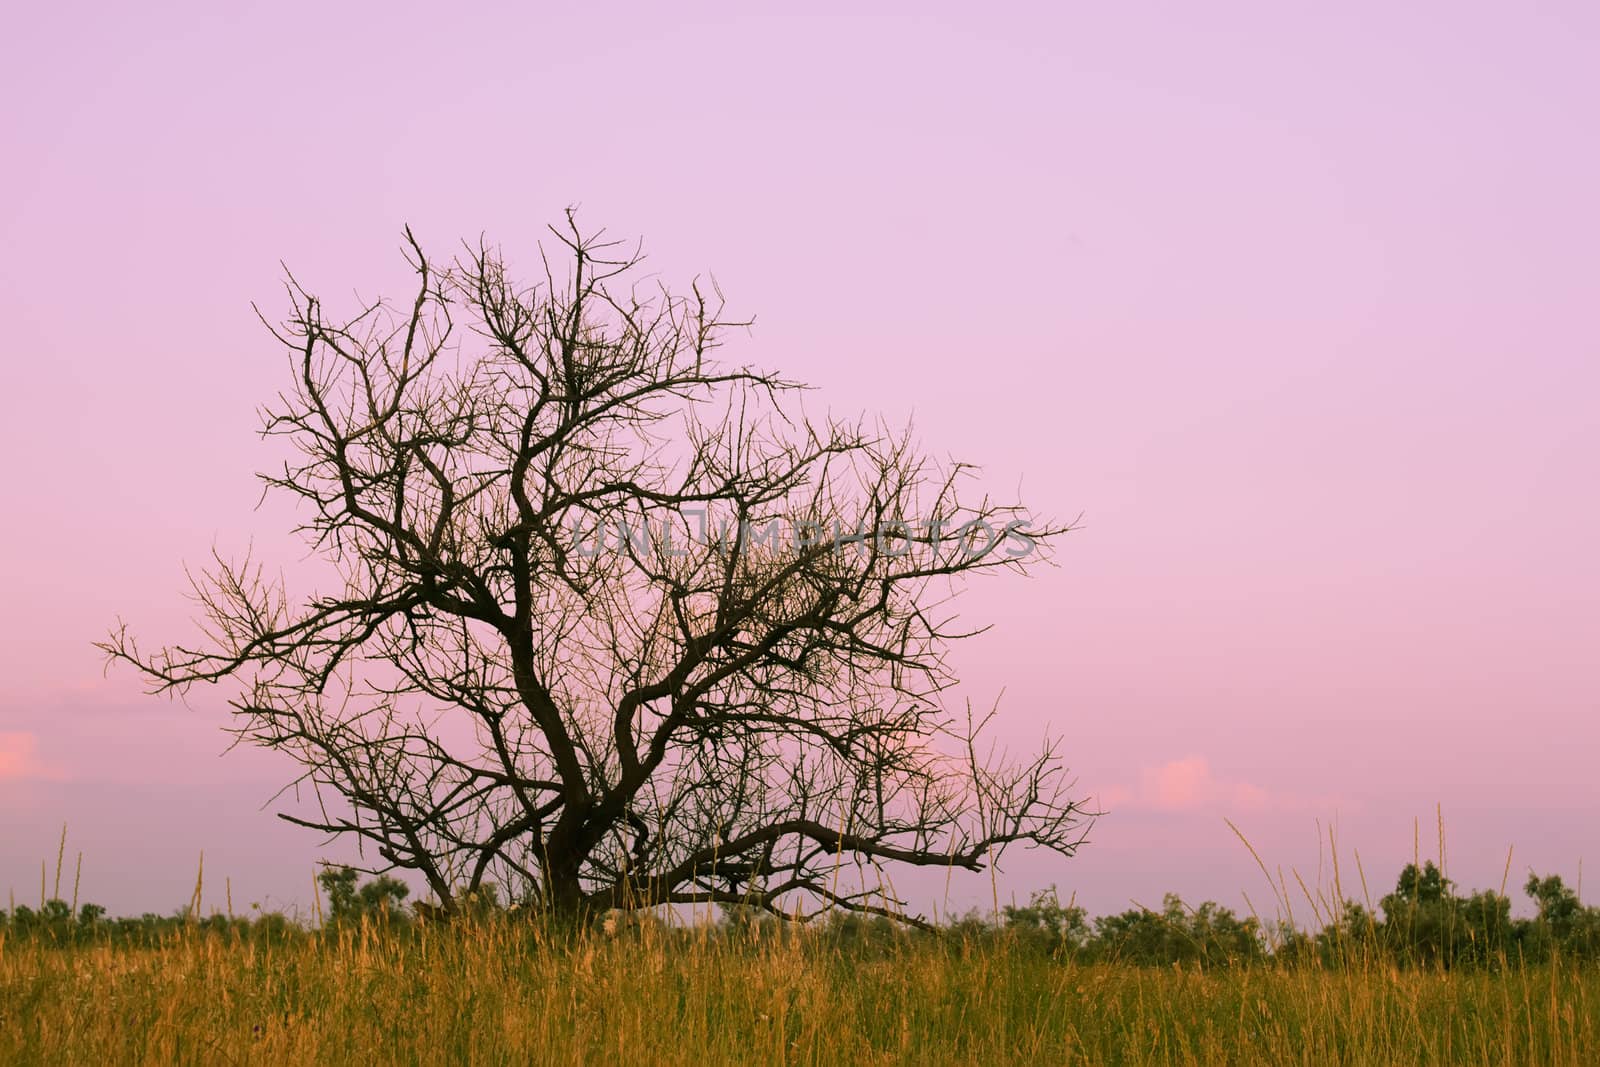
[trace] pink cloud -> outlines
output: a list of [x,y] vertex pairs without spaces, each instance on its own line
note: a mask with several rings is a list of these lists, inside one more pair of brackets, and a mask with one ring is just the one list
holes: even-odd
[[51,779],[60,777],[59,770],[41,763],[36,756],[37,738],[32,732],[0,731],[0,781],[23,779]]
[[1248,782],[1219,779],[1212,771],[1205,756],[1193,755],[1142,769],[1137,787],[1114,786],[1102,795],[1101,802],[1108,808],[1125,807],[1171,812],[1215,809],[1225,812],[1257,810],[1265,807],[1270,798],[1265,790]]

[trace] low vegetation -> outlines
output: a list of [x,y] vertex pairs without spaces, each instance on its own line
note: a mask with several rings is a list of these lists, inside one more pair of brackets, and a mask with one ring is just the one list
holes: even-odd
[[925,932],[875,917],[843,916],[801,928],[754,910],[724,907],[714,921],[676,922],[641,914],[611,914],[585,926],[558,925],[482,896],[471,914],[443,923],[420,917],[402,883],[335,868],[321,875],[327,909],[319,925],[298,924],[280,915],[110,917],[93,905],[14,906],[0,921],[0,1063],[339,1063],[659,1062],[664,1063],[1308,1063],[1593,1063],[1600,1034],[1600,909],[1585,907],[1559,877],[1530,876],[1525,887],[1538,914],[1514,919],[1503,893],[1461,896],[1432,863],[1409,867],[1375,907],[1345,903],[1337,918],[1312,933],[1262,924],[1210,903],[1192,909],[1170,896],[1160,911],[1135,910],[1094,919],[1050,890],[989,920],[973,914]]

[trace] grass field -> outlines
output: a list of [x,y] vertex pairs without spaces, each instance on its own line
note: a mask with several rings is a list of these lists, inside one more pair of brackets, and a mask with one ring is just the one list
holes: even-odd
[[897,939],[851,947],[810,933],[765,931],[749,938],[653,927],[552,937],[527,924],[501,920],[465,927],[424,927],[398,935],[373,926],[270,943],[196,930],[155,948],[0,941],[0,1064],[534,1063],[795,1064],[1600,1064],[1600,968],[1563,966],[1399,970],[1375,963],[1331,970],[1270,964],[1209,970],[1063,962],[998,936],[981,946],[956,939]]

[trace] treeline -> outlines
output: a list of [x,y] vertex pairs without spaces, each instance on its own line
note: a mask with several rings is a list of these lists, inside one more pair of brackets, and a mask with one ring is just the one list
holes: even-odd
[[[1381,961],[1401,967],[1453,967],[1600,961],[1600,908],[1585,906],[1560,877],[1531,874],[1523,889],[1538,909],[1534,918],[1512,918],[1510,897],[1490,890],[1461,896],[1432,862],[1405,867],[1394,890],[1372,908],[1351,901],[1313,933],[1280,923],[1270,928],[1210,901],[1194,909],[1168,894],[1160,911],[1138,908],[1090,920],[1084,908],[1062,901],[1054,888],[1034,895],[1027,905],[1003,906],[998,917],[973,912],[928,930],[910,928],[881,917],[839,912],[810,928],[843,950],[872,954],[908,940],[939,939],[959,949],[1007,944],[1063,960],[1152,966],[1191,965],[1221,967],[1266,963],[1342,967]],[[277,912],[198,916],[192,907],[170,915],[111,918],[101,906],[49,900],[38,910],[23,905],[0,913],[0,943],[17,938],[56,945],[101,944],[153,947],[197,933],[267,944],[309,940],[377,926],[404,937],[438,916],[424,903],[407,906],[408,886],[387,876],[361,882],[355,870],[333,867],[318,876],[328,904],[318,923],[304,924]],[[785,924],[769,913],[748,906],[723,908],[715,936],[761,938]],[[477,918],[511,917],[523,909],[503,906],[488,892],[466,905]],[[655,916],[602,919],[606,934],[644,925],[670,929]]]
[[[1600,908],[1586,907],[1560,877],[1531,874],[1523,889],[1538,910],[1532,918],[1512,918],[1510,897],[1496,891],[1480,891],[1462,897],[1434,863],[1406,865],[1393,892],[1383,896],[1374,908],[1349,900],[1314,933],[1281,923],[1266,931],[1254,917],[1243,918],[1212,902],[1190,909],[1176,896],[1168,894],[1160,911],[1136,909],[1090,921],[1081,907],[1062,905],[1053,890],[1035,896],[1028,905],[1003,908],[1000,929],[1053,954],[1085,961],[1117,961],[1143,965],[1187,963],[1215,966],[1268,961],[1336,967],[1379,961],[1402,967],[1496,966],[1508,963],[1544,963],[1554,959],[1600,962]],[[950,930],[970,936],[999,932],[972,917],[953,924]]]

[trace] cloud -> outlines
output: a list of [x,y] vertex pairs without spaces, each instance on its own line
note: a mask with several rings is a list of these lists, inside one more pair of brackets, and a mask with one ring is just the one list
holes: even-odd
[[0,781],[28,779],[55,779],[61,776],[58,769],[43,764],[37,757],[37,738],[30,732],[0,731]]
[[1143,768],[1135,787],[1114,786],[1101,795],[1101,803],[1108,808],[1124,807],[1169,812],[1216,810],[1225,813],[1258,810],[1265,807],[1271,799],[1266,791],[1248,782],[1219,779],[1212,771],[1205,757],[1193,755]]

